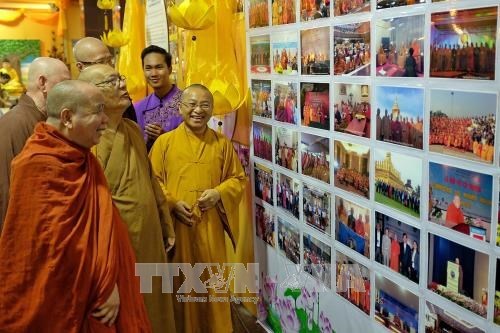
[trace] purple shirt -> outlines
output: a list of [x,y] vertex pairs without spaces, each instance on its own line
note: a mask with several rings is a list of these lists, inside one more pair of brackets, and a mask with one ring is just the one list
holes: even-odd
[[173,85],[171,90],[161,99],[154,93],[151,94],[134,104],[138,123],[144,136],[144,138],[147,142],[147,136],[144,131],[146,124],[155,123],[159,123],[165,132],[167,132],[177,128],[180,123],[182,123],[183,119],[179,112],[179,105],[181,98],[182,91],[175,85]]

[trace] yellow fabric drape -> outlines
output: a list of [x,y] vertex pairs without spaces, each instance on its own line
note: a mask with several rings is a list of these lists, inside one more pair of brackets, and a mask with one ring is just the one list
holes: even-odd
[[47,25],[51,25],[56,26],[59,20],[60,16],[58,12],[52,13],[41,13],[25,12],[24,15],[27,18],[38,23]]
[[47,13],[31,12],[24,9],[14,10],[0,9],[0,24],[13,24],[26,18],[41,24],[53,26],[57,26],[57,36],[62,36],[67,29],[66,15],[66,11],[68,6],[69,0],[59,0],[56,4],[59,10],[58,12],[51,13]]
[[67,30],[66,11],[68,7],[69,1],[70,0],[58,0],[57,5],[59,9],[59,17],[57,27],[57,36],[63,36],[65,30],[66,31]]
[[0,9],[0,24],[5,24],[14,22],[19,19],[23,17],[24,11],[23,9],[18,10],[14,10]]
[[123,34],[129,38],[129,43],[120,48],[120,55],[118,61],[118,71],[123,75],[127,77],[127,87],[129,94],[134,101],[138,101],[146,96],[146,84],[143,73],[140,54],[145,46],[145,10],[143,0],[127,0],[125,7],[123,26]]

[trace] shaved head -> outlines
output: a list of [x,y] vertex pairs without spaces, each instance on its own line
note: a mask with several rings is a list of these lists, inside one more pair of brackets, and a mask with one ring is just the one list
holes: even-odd
[[193,84],[192,84],[184,89],[182,94],[181,97],[182,98],[189,95],[189,92],[192,90],[198,89],[202,91],[207,94],[213,106],[213,104],[214,100],[211,91],[205,86],[201,84],[197,83]]
[[96,64],[111,64],[113,58],[109,50],[105,44],[99,39],[92,37],[84,37],[78,41],[75,45],[73,49],[74,56],[77,63],[76,65],[80,71],[89,66]]
[[60,118],[60,114],[63,109],[69,109],[75,111],[77,110],[78,106],[87,106],[90,102],[89,96],[93,94],[100,94],[100,90],[90,83],[79,80],[67,80],[55,85],[48,95],[47,100],[47,112],[49,118],[58,119]]
[[[40,77],[43,77],[45,81],[51,81],[51,87],[61,81],[70,79],[70,73],[67,67],[63,62],[59,60],[54,58],[44,57],[39,57],[34,60],[31,64],[29,68],[28,74],[27,91],[35,92],[40,89]],[[49,88],[47,91],[51,89]]]
[[103,80],[109,71],[115,72],[114,68],[108,65],[101,64],[97,64],[85,68],[81,71],[79,77],[78,75],[78,79],[84,81],[89,82],[94,84]]

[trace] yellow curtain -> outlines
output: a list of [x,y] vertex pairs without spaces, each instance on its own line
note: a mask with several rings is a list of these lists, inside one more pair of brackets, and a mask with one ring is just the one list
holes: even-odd
[[19,19],[23,17],[24,9],[14,10],[0,9],[0,24],[5,24],[12,23]]
[[25,12],[24,15],[27,18],[38,23],[47,25],[51,25],[56,26],[59,20],[59,16],[60,16],[58,12],[52,13],[41,13]]
[[68,7],[69,1],[70,0],[58,0],[56,4],[59,9],[59,17],[57,25],[57,35],[59,36],[63,36],[65,31],[67,30],[66,11]]
[[[61,8],[59,12],[49,13],[45,13],[26,11],[25,9],[13,10],[4,10],[0,9],[0,24],[11,24],[18,23],[25,18],[41,24],[53,26],[58,26],[58,36],[62,35],[62,31],[66,29],[65,22],[65,12]],[[68,0],[61,0],[65,2]],[[61,22],[65,23],[63,26]],[[61,29],[59,32],[59,27]]]

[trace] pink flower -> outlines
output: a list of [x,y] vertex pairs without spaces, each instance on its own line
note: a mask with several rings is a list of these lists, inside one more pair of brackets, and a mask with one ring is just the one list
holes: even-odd
[[288,299],[283,299],[279,298],[277,302],[277,310],[279,314],[280,318],[281,325],[284,333],[291,333],[298,332],[300,328],[300,323],[296,313],[296,311],[291,299],[287,298]]
[[277,300],[277,279],[273,279],[272,277],[268,276],[266,276],[264,280],[264,290],[263,299],[267,301],[270,305],[275,304]]
[[319,325],[321,333],[331,333],[333,330],[332,326],[329,319],[324,313],[325,312],[321,311],[320,316]]

